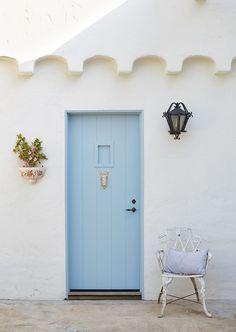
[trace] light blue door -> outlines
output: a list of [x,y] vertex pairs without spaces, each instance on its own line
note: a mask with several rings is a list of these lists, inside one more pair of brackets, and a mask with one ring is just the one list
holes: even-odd
[[[139,116],[127,114],[100,115],[92,114],[69,114],[68,119],[68,217],[69,221],[68,234],[69,258],[69,290],[140,290],[140,282],[140,182]],[[134,209],[129,212],[125,209]]]

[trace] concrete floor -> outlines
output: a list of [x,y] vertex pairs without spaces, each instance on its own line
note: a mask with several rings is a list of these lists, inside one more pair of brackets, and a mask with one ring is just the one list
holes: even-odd
[[63,331],[72,332],[115,332],[119,331],[126,332],[172,332],[176,331],[181,332],[236,332],[236,301],[208,301],[208,309],[213,313],[213,318],[209,318],[205,317],[200,305],[189,302],[181,302],[174,304],[168,305],[166,309],[166,316],[163,318],[156,318],[160,308],[155,302],[143,301],[12,301],[2,300],[0,303],[0,332],[44,332],[48,331],[59,332]]

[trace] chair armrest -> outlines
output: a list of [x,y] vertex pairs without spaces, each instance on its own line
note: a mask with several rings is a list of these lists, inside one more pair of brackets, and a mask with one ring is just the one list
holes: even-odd
[[209,263],[212,258],[213,257],[211,252],[209,250],[208,253],[206,266],[206,270],[207,268],[207,267]]
[[156,258],[158,262],[159,267],[162,273],[164,269],[164,261],[165,251],[163,250],[159,250],[157,251],[156,252]]

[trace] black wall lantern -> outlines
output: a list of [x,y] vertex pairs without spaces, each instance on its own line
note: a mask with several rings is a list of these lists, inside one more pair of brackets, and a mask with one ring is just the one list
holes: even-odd
[[168,111],[163,113],[163,117],[165,117],[170,128],[169,132],[171,135],[175,135],[174,139],[180,139],[179,136],[182,132],[186,132],[185,128],[188,121],[191,116],[192,118],[192,112],[188,112],[188,111],[185,105],[181,101],[180,103],[176,102],[178,103],[172,103],[169,108]]

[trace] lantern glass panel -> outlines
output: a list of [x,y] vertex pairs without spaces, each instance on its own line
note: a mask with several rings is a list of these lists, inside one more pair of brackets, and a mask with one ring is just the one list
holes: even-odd
[[179,130],[179,115],[171,115],[171,117],[173,129],[174,132],[178,132]]
[[186,115],[180,115],[180,128],[179,128],[181,132],[184,128],[185,120],[186,119]]

